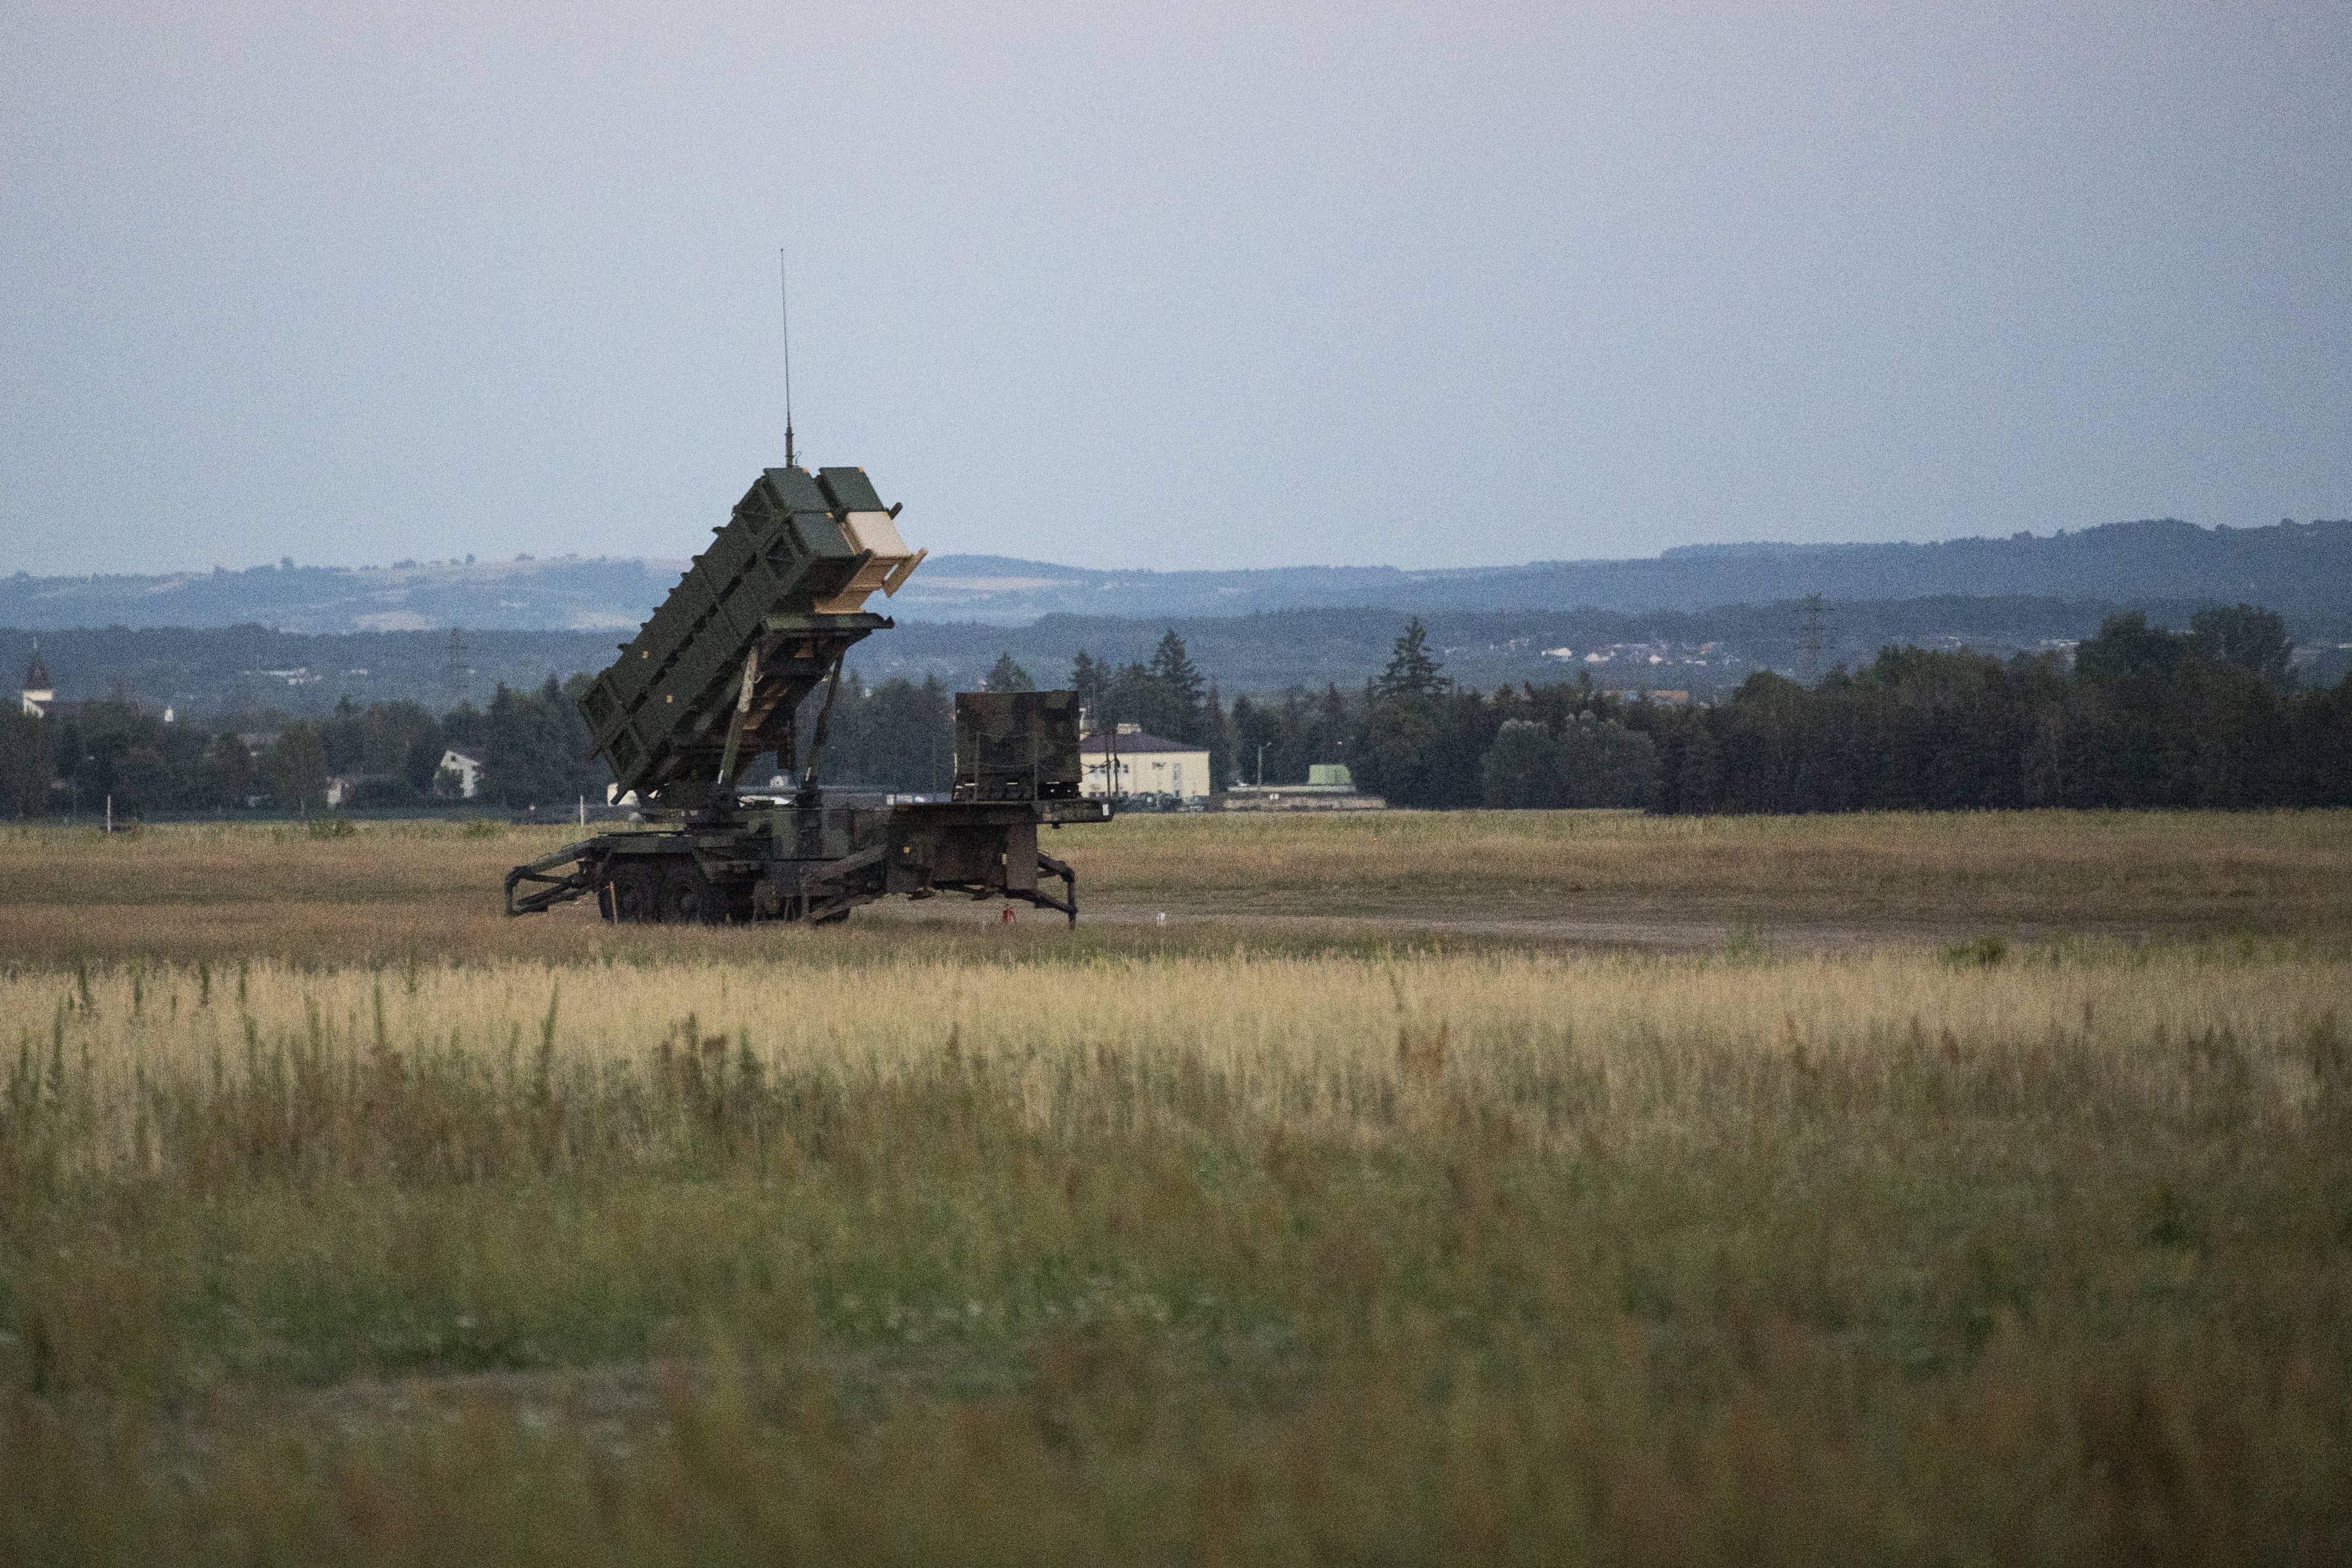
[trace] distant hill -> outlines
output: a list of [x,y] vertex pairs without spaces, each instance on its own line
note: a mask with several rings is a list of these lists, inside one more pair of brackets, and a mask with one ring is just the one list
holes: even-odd
[[[1368,566],[1167,572],[1088,570],[989,555],[934,556],[889,606],[901,621],[1024,624],[1053,614],[1124,618],[1229,617],[1294,609],[1370,608],[1421,612],[1503,611],[1683,611],[1822,595],[1832,601],[1897,601],[1953,594],[2137,601],[2252,601],[2295,618],[2339,619],[2352,611],[2352,519],[2232,529],[2168,519],[2111,524],[2078,531],[1917,544],[1790,545],[1769,543],[1675,547],[1655,558],[1421,570]],[[286,566],[159,577],[0,578],[0,626],[34,630],[110,626],[257,626],[314,633],[445,629],[630,632],[672,587],[684,561],[560,559],[347,569]]]
[[268,567],[159,576],[33,577],[24,573],[0,579],[0,625],[36,630],[108,626],[207,628],[252,625],[300,633],[432,631],[457,628],[512,631],[609,631],[627,637],[677,582],[686,561],[521,558],[503,562],[406,562],[389,568]]
[[[1822,646],[1817,658],[1800,650],[1803,609],[1790,601],[1693,611],[1428,611],[1422,617],[1448,677],[1480,689],[1589,676],[1606,690],[1687,690],[1702,700],[1726,692],[1759,668],[1798,674],[1863,663],[1890,643],[2002,653],[2059,648],[2090,634],[2117,605],[2099,600],[1941,595],[1908,601],[1827,601],[1819,621]],[[322,713],[346,695],[360,703],[413,699],[439,713],[462,699],[485,706],[498,684],[522,686],[604,668],[614,655],[614,632],[467,631],[453,672],[446,632],[293,632],[246,627],[69,630],[39,632],[40,653],[64,700],[121,695],[199,720],[235,712]],[[1196,665],[1230,696],[1335,683],[1351,689],[1384,666],[1409,612],[1388,608],[1267,612],[1232,617],[1047,615],[1025,625],[908,622],[859,645],[850,662],[869,686],[892,677],[938,678],[953,690],[976,689],[1000,653],[1009,653],[1043,685],[1064,684],[1078,649],[1117,664],[1147,660],[1166,630],[1178,632]],[[2352,617],[2329,622],[2291,617],[2303,677],[2332,685],[2352,664]],[[35,632],[0,629],[0,673],[24,669]],[[2195,601],[2139,601],[2157,624],[2185,626]]]
[[[956,690],[976,686],[1001,653],[1009,653],[1043,685],[1065,682],[1076,651],[1116,664],[1148,661],[1164,632],[1175,631],[1199,670],[1220,682],[1225,695],[1275,692],[1288,686],[1357,685],[1384,667],[1409,613],[1418,613],[1448,678],[1481,689],[1590,676],[1607,690],[1688,689],[1703,699],[1726,692],[1759,669],[1797,675],[1867,663],[1881,647],[1903,643],[2004,654],[2062,649],[2094,634],[2105,616],[2124,608],[2141,609],[2155,624],[2183,628],[2202,601],[1940,595],[1908,600],[1824,601],[1819,619],[1821,651],[1811,655],[1801,646],[1806,609],[1795,601],[1727,604],[1690,611],[1328,609],[1272,611],[1240,616],[1111,617],[1052,614],[1021,626],[908,622],[860,646],[851,659],[866,680],[936,675]],[[2297,666],[2307,678],[2331,683],[2344,674],[2352,616],[2289,619],[2304,652]]]
[[1541,561],[1514,567],[1412,570],[1386,568],[1306,568],[1188,572],[1095,571],[994,558],[943,557],[928,563],[895,602],[901,616],[1015,623],[1050,613],[1130,617],[1224,616],[1302,608],[1389,608],[1417,612],[1593,609],[1633,613],[1821,596],[1836,601],[1904,600],[1943,595],[2250,601],[2293,615],[2337,615],[2352,608],[2352,520],[2210,529],[2170,519],[2113,524],[2056,536],[1962,539],[1933,544],[1679,546],[1652,559]]
[[[315,715],[331,709],[345,695],[360,703],[408,699],[442,714],[463,701],[486,707],[499,685],[533,688],[548,678],[602,669],[614,659],[618,634],[611,632],[467,631],[453,669],[447,631],[308,633],[246,626],[45,630],[37,633],[40,654],[62,701],[121,696],[194,718],[252,710]],[[11,703],[36,633],[10,627],[0,632],[0,695]]]

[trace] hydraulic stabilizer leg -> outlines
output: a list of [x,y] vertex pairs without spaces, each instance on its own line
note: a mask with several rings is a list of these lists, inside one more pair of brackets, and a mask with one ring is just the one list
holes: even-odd
[[1039,869],[1043,872],[1060,878],[1065,883],[1065,897],[1058,902],[1040,888],[1034,894],[1034,902],[1043,906],[1059,910],[1066,915],[1069,925],[1075,927],[1077,916],[1075,871],[1066,863],[1041,852],[1037,857]]
[[[505,878],[505,913],[509,916],[538,913],[586,894],[593,886],[593,869],[583,858],[594,841],[583,841],[566,846],[531,862],[513,868]],[[572,869],[558,875],[554,869],[572,862]],[[533,886],[518,896],[518,886],[528,882]]]

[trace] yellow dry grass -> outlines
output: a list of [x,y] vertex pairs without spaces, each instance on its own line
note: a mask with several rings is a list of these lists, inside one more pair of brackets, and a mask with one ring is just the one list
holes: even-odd
[[917,952],[856,962],[761,963],[744,956],[559,966],[501,959],[472,967],[105,966],[93,972],[19,968],[0,977],[1,1045],[36,1065],[53,1050],[87,1070],[99,1111],[89,1155],[107,1164],[128,1155],[142,1083],[247,1073],[262,1051],[308,1048],[351,1071],[377,1052],[510,1071],[548,1040],[592,1075],[639,1069],[691,1019],[695,1043],[715,1036],[772,1075],[817,1073],[887,1085],[936,1072],[944,1051],[984,1065],[1015,1105],[1042,1117],[1067,1065],[1108,1050],[1145,1064],[1184,1062],[1219,1077],[1230,1113],[1259,1125],[1355,1134],[1364,1111],[1328,1091],[1339,1081],[1398,1082],[1504,1108],[1510,1077],[1572,1061],[1587,1073],[1588,1112],[1629,1136],[1673,1133],[1695,1061],[1788,1063],[1879,1078],[1906,1070],[1906,1051],[1927,1048],[1959,1062],[2064,1046],[2133,1101],[2160,1101],[2195,1041],[2226,1037],[2258,1070],[2260,1103],[2293,1114],[2315,1089],[2308,1040],[2352,1002],[2352,963],[2300,944],[2231,942],[2141,949],[2081,943],[2023,950],[1988,967],[1911,947],[1781,959],[1525,953],[1268,956],[1238,949],[1221,956],[1096,954],[1075,962],[954,961]]

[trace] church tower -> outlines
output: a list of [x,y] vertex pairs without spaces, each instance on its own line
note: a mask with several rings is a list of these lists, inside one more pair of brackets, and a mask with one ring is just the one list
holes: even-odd
[[36,640],[31,660],[26,674],[21,697],[23,713],[33,717],[44,717],[56,698],[49,674],[39,653]]

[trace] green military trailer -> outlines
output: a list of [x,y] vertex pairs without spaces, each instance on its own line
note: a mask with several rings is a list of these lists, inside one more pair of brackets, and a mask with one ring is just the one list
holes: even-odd
[[[949,892],[1024,902],[1076,918],[1076,873],[1039,849],[1038,829],[1109,820],[1109,801],[1083,797],[1078,706],[1073,692],[960,694],[956,699],[955,775],[950,800],[910,800],[828,789],[823,782],[823,750],[847,650],[893,621],[863,608],[873,591],[893,595],[924,557],[909,549],[862,469],[766,469],[663,603],[580,699],[595,750],[610,764],[619,794],[640,801],[644,825],[577,841],[508,873],[506,912],[525,915],[592,893],[606,920],[636,922],[840,921],[856,906],[896,893],[918,899]],[[824,691],[793,788],[779,795],[739,795],[737,781],[752,758],[772,750],[788,768],[801,758],[796,716],[821,685]]]

